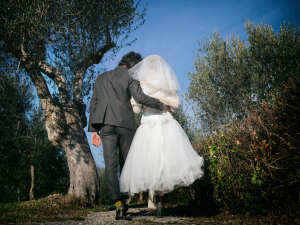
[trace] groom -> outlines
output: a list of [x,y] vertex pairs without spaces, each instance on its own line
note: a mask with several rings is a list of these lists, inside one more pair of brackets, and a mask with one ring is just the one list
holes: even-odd
[[[121,172],[127,156],[136,128],[133,110],[130,102],[131,96],[139,103],[154,109],[170,111],[170,108],[158,100],[144,94],[140,85],[139,81],[135,80],[129,75],[128,70],[141,61],[143,57],[137,53],[131,52],[123,56],[117,67],[114,70],[106,72],[97,77],[94,85],[93,94],[90,105],[90,114],[88,131],[93,132],[91,139],[92,144],[98,147],[103,143],[103,150],[105,165],[105,170],[106,180],[111,200],[115,202],[116,208],[116,219],[122,219],[126,214],[127,209],[124,201],[127,197],[120,193],[117,171],[117,151],[119,147],[119,160]],[[100,136],[97,134],[100,129]]]

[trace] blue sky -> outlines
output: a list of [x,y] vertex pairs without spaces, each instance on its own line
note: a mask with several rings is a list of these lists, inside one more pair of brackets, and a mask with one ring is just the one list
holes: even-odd
[[[246,41],[246,33],[244,25],[246,18],[251,21],[256,25],[260,23],[267,23],[273,25],[275,32],[278,32],[281,23],[289,21],[299,27],[300,23],[299,8],[300,10],[300,1],[283,0],[279,1],[273,0],[222,0],[215,1],[193,0],[149,0],[145,19],[146,23],[130,35],[131,40],[137,37],[137,41],[130,46],[122,49],[113,60],[105,62],[104,65],[107,70],[111,70],[115,68],[123,55],[130,51],[134,51],[140,53],[144,59],[149,55],[157,54],[164,58],[175,72],[181,86],[181,94],[186,93],[189,86],[189,81],[187,75],[188,70],[192,71],[194,67],[193,62],[197,55],[197,51],[199,47],[198,40],[203,44],[205,40],[205,35],[212,36],[214,29],[218,29],[221,35],[224,39],[229,38],[233,34]],[[97,164],[104,167],[102,154],[100,155],[100,149],[90,144],[93,155]],[[142,0],[140,7],[144,7],[147,2]],[[87,132],[87,136],[90,142],[91,133]]]

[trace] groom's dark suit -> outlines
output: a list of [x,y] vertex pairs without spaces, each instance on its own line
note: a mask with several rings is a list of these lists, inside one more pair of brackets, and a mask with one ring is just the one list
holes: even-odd
[[144,94],[139,82],[131,77],[128,72],[128,69],[122,66],[118,66],[114,70],[106,72],[97,77],[93,90],[93,94],[90,105],[90,114],[88,132],[95,132],[100,130],[100,134],[102,141],[105,166],[106,179],[111,200],[116,200],[121,198],[117,173],[117,149],[120,149],[119,155],[121,170],[126,159],[136,128],[133,110],[130,102],[131,96],[139,103],[152,108],[163,110],[164,104],[158,100]]

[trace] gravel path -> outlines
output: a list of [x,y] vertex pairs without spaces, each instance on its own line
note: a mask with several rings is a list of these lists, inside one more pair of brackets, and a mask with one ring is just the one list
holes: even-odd
[[[116,213],[114,209],[107,208],[112,211],[106,212],[96,212],[88,215],[84,221],[75,221],[71,220],[63,221],[52,222],[32,223],[25,223],[25,224],[48,225],[88,225],[86,224],[93,225],[104,225],[135,224],[166,224],[164,223],[170,224],[174,223],[179,224],[177,223],[184,224],[190,224],[181,217],[171,216],[158,217],[153,214],[146,208],[129,208],[128,213],[128,217],[132,220],[115,220]],[[103,207],[106,208],[108,207]]]

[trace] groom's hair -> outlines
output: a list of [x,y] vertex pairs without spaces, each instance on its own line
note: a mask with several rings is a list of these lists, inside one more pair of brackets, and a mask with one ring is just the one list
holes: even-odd
[[142,61],[142,58],[140,54],[139,53],[131,52],[127,53],[129,54],[124,55],[118,65],[118,66],[122,66],[124,65],[129,69],[133,67],[135,65],[141,61]]

